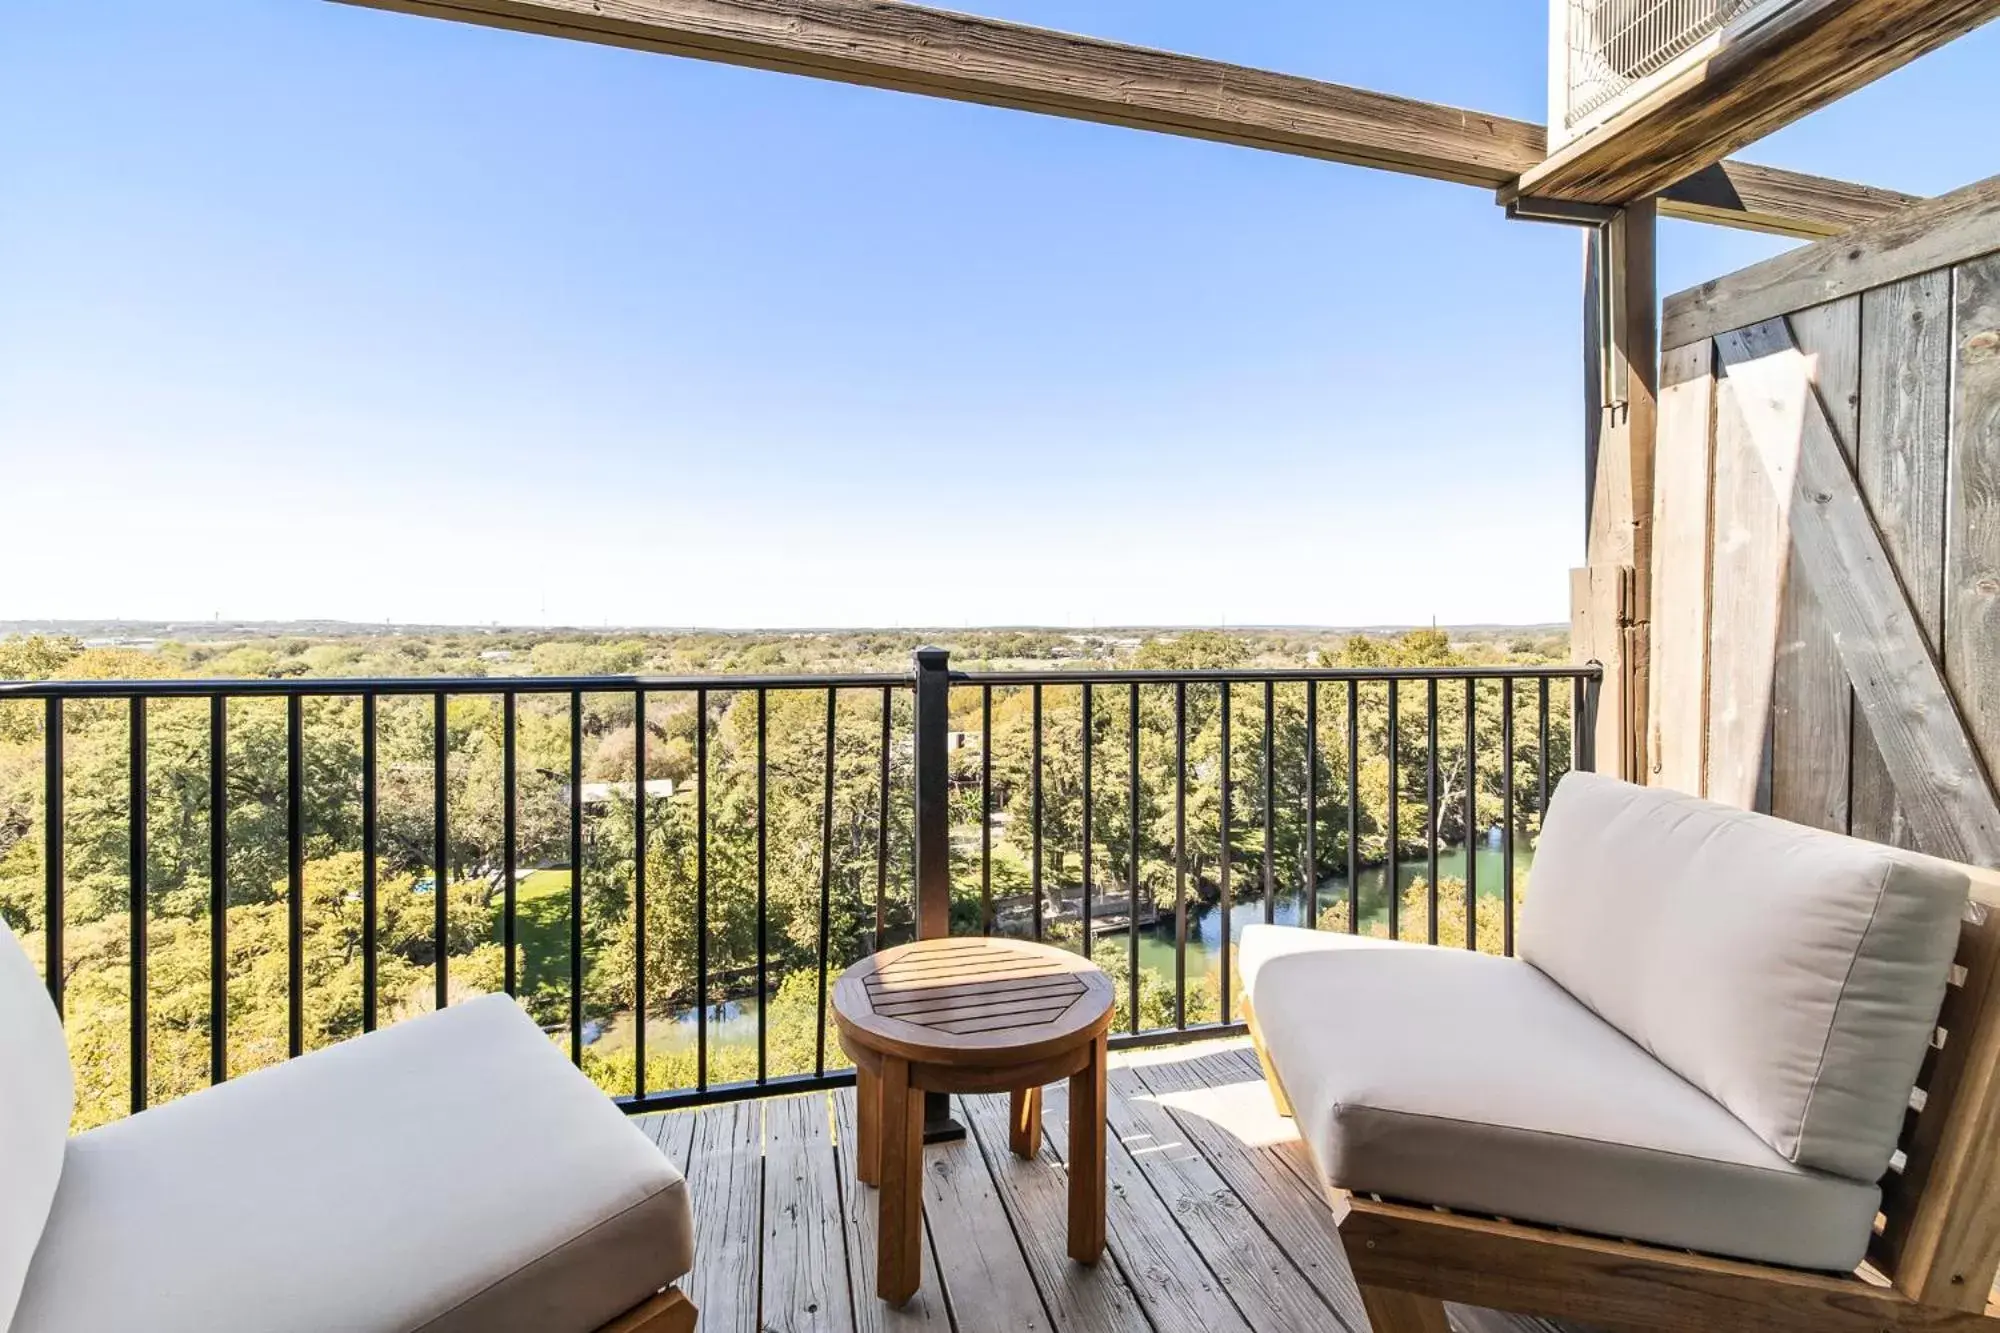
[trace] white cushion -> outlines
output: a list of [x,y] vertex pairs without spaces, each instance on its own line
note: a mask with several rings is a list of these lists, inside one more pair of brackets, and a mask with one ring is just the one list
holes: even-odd
[[1880,1198],[1876,1186],[1798,1167],[1784,1159],[1721,1106],[1669,1070],[1524,962],[1474,953],[1260,924],[1243,932],[1242,969],[1261,1035],[1315,1162],[1330,1186],[1758,1261],[1838,1271],[1850,1271],[1863,1255]]
[[4,919],[0,919],[0,1330],[8,1327],[58,1186],[69,1125],[74,1109],[74,1085],[63,1028],[45,985]]
[[1942,1000],[1970,885],[1962,868],[1667,791],[1577,772],[1562,780],[1542,831],[1520,928],[1519,953],[1578,1000],[1724,1105],[1790,1162],[1873,1182],[1886,1171]]
[[61,1333],[351,1330],[355,1333],[593,1330],[688,1271],[693,1230],[682,1176],[504,995],[470,1001],[204,1091],[74,1138],[43,1242],[29,1273],[15,1329]]

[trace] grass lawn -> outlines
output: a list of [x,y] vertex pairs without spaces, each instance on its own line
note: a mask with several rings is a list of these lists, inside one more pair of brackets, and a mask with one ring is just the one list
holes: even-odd
[[[516,924],[523,994],[531,994],[544,988],[567,995],[569,972],[569,921],[571,874],[567,869],[544,869],[531,872],[516,882]],[[494,940],[504,941],[504,900],[495,904]]]

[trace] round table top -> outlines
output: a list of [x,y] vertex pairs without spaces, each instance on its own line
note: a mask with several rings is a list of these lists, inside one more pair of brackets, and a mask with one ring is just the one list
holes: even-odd
[[833,991],[835,1019],[843,1035],[872,1049],[927,1063],[988,1065],[1036,1060],[1092,1040],[1110,1026],[1114,991],[1109,977],[1091,961],[1051,946],[1007,938],[958,937],[920,941],[888,949],[856,963],[840,976]]

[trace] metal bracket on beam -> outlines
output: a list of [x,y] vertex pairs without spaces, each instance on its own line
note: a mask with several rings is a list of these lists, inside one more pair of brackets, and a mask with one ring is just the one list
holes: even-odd
[[1614,207],[1560,199],[1529,196],[1505,201],[1503,206],[1508,219],[1576,226],[1600,227],[1607,224],[1616,216],[1618,209]]

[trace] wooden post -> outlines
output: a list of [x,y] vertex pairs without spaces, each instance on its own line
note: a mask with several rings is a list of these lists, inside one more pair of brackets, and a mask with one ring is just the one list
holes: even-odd
[[1586,565],[1572,577],[1572,637],[1575,660],[1600,662],[1604,667],[1595,739],[1598,770],[1633,781],[1644,781],[1649,681],[1653,482],[1658,386],[1658,333],[1655,263],[1656,206],[1650,198],[1622,207],[1608,223],[1586,234]]

